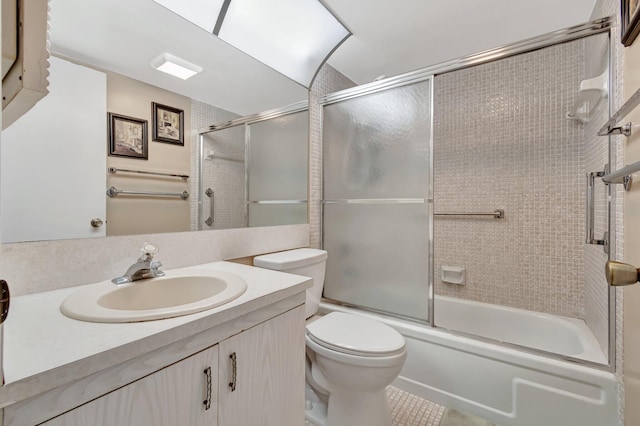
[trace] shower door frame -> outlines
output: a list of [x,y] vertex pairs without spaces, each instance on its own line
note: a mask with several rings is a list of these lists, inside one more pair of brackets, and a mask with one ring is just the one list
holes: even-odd
[[[367,199],[324,200],[324,191],[325,185],[323,172],[323,195],[321,203],[322,207],[320,217],[322,222],[321,229],[324,230],[324,205],[329,204],[397,204],[420,203],[420,199],[426,205],[427,221],[427,249],[428,253],[427,278],[427,321],[377,309],[358,306],[326,298],[332,303],[355,307],[390,316],[424,324],[434,325],[434,283],[433,226],[433,153],[434,143],[433,139],[434,121],[433,105],[434,101],[434,75],[426,69],[409,73],[327,95],[318,100],[322,107],[335,103],[427,81],[429,82],[429,138],[427,142],[429,155],[429,166],[427,192],[425,199],[411,198]],[[324,247],[324,231],[321,240]],[[324,154],[323,156],[323,171],[324,165]]]
[[[441,329],[453,334],[471,338],[504,347],[517,349],[526,352],[612,372],[616,371],[616,295],[615,288],[609,286],[608,293],[608,346],[607,363],[603,364],[574,357],[537,349],[512,343],[504,342],[474,334],[438,326],[435,320],[434,246],[433,233],[433,156],[434,80],[437,75],[459,70],[560,44],[569,42],[600,34],[608,34],[608,66],[609,74],[608,115],[612,114],[614,100],[611,91],[615,83],[612,68],[615,62],[613,58],[615,37],[612,32],[615,28],[615,17],[610,16],[579,25],[556,31],[511,44],[506,45],[396,76],[325,95],[317,101],[321,107],[342,101],[430,79],[430,112],[431,116],[429,190],[427,202],[429,218],[428,240],[429,250],[428,269],[428,318],[426,322],[410,317],[325,298],[330,303],[356,308],[427,325],[431,327]],[[612,211],[613,205],[611,199],[613,189],[608,184],[607,193],[607,220],[609,232],[607,238],[608,243],[615,234]],[[611,136],[608,136],[608,164],[611,169],[613,157]],[[615,259],[615,244],[608,244],[608,260]],[[321,241],[323,241],[324,217],[324,195],[323,195],[321,216]]]

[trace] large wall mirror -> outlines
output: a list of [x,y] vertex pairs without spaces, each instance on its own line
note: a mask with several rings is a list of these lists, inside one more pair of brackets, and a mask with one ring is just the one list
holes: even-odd
[[[211,125],[244,118],[308,99],[308,90],[186,21],[156,3],[139,0],[77,2],[70,0],[50,0],[51,49],[49,95],[3,132],[1,148],[2,240],[8,242],[47,240],[297,223],[306,222],[306,161],[308,116],[303,111],[266,121],[245,122],[226,131],[242,133],[224,161],[217,131],[207,132]],[[150,65],[164,54],[174,55],[203,68],[200,73],[184,81],[159,71]],[[215,206],[217,219],[212,227],[205,224],[212,199],[203,194],[213,183],[200,181],[200,166],[204,177],[220,174],[214,192],[220,195]],[[296,154],[295,166],[282,165],[280,150]],[[270,173],[251,185],[249,179]],[[158,195],[132,195],[127,192],[146,192]],[[237,199],[244,214],[235,214]],[[233,168],[235,175],[218,173]],[[291,140],[281,137],[291,129]]]

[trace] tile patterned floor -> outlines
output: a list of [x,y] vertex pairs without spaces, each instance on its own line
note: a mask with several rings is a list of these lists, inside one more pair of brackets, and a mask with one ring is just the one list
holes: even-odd
[[440,423],[445,411],[445,407],[424,399],[392,386],[387,386],[387,397],[391,411],[394,426],[438,426]]
[[[434,403],[399,389],[392,386],[387,386],[387,396],[392,416],[394,426],[439,426],[445,412],[445,407]],[[307,421],[305,426],[315,426]]]

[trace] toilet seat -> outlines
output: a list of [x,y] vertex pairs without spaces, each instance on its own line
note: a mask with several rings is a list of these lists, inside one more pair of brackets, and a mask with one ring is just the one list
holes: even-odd
[[394,329],[378,321],[363,316],[348,314],[340,312],[332,312],[307,325],[306,332],[308,339],[323,347],[340,353],[362,357],[387,357],[403,353],[405,349],[405,342],[403,336]]

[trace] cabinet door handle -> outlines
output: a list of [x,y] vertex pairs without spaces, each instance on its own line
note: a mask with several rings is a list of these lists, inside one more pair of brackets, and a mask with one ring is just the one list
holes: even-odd
[[204,371],[204,373],[206,377],[206,399],[202,402],[205,406],[205,410],[209,410],[211,406],[212,384],[212,380],[211,367],[207,367]]
[[230,383],[229,384],[230,389],[231,387],[231,392],[233,392],[236,390],[237,374],[237,357],[235,352],[233,352],[230,356],[230,357],[232,364],[232,378]]

